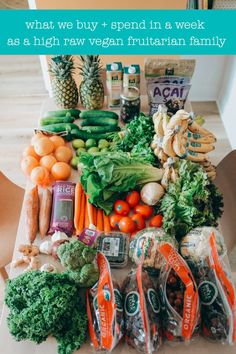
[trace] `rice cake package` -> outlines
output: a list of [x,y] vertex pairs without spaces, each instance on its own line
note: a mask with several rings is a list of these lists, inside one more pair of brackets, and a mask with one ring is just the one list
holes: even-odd
[[97,262],[100,274],[98,282],[89,290],[87,292],[87,311],[90,337],[93,346],[96,351],[111,352],[121,339],[124,333],[123,301],[120,291],[119,285],[112,278],[109,263],[107,259],[102,252],[97,252]]
[[51,217],[49,234],[53,234],[56,231],[60,231],[65,233],[69,236],[73,235],[74,225],[74,204],[75,188],[75,184],[71,182],[63,181],[58,181],[52,186],[53,191],[53,195],[52,210]]
[[186,60],[178,59],[180,60],[160,59],[147,59],[145,62],[145,76],[147,84],[147,90],[150,108],[150,113],[151,117],[157,111],[160,104],[165,104],[167,108],[167,112],[170,116],[176,113],[178,110],[183,109],[191,87],[190,82],[195,66],[195,60]]
[[236,339],[236,295],[225,251],[225,247],[223,237],[219,234],[218,230],[212,227],[195,228],[187,235],[183,239],[180,246],[181,253],[185,258],[189,265],[195,278],[198,288],[201,310],[201,330],[204,337],[212,341],[220,342],[228,344],[233,344]]

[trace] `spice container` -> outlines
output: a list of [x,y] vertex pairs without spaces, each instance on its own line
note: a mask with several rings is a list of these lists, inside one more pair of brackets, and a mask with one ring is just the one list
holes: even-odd
[[119,232],[111,232],[107,233],[100,233],[96,241],[97,245],[97,251],[101,251],[107,258],[109,262],[111,267],[116,268],[122,268],[126,266],[128,261],[128,257],[129,241],[127,235],[127,234]]
[[106,69],[106,83],[107,89],[108,103],[108,107],[113,108],[120,107],[121,100],[120,97],[122,89],[123,83],[123,76],[122,63],[120,62],[114,62],[111,64],[107,64]]
[[140,93],[138,88],[134,87],[125,87],[122,92],[121,97],[121,107],[120,114],[121,120],[123,123],[127,123],[131,121],[134,117],[139,115],[140,111]]

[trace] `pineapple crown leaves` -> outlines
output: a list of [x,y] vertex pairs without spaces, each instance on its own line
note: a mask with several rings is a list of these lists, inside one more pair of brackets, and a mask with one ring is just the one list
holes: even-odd
[[80,56],[81,62],[81,66],[79,66],[80,74],[83,76],[84,80],[92,79],[93,80],[99,79],[101,75],[102,65],[101,66],[99,55],[82,55],[84,56]]
[[60,55],[56,56],[51,58],[51,59],[49,72],[59,80],[64,80],[71,79],[72,75],[74,72],[74,64],[73,57],[70,55]]

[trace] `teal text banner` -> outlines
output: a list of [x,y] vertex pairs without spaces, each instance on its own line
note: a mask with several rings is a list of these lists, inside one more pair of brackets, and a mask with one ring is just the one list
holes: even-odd
[[224,54],[229,55],[236,54],[236,38],[234,28],[236,21],[236,10],[223,11],[183,10],[176,11],[172,10],[0,10],[0,54],[122,54],[126,55],[139,54]]

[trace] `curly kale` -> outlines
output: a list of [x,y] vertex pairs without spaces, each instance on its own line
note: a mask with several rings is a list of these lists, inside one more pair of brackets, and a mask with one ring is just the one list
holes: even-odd
[[163,220],[163,229],[169,234],[176,237],[178,241],[192,229],[199,226],[217,226],[218,218],[222,215],[223,199],[215,185],[208,179],[207,175],[199,164],[184,160],[181,160],[179,164],[179,179],[174,183],[170,183],[167,191],[161,201],[161,211],[164,215]]
[[98,280],[99,274],[98,270],[95,264],[96,250],[95,250],[81,242],[76,240],[60,245],[57,251],[58,256],[63,266],[66,268],[68,276],[73,280],[81,287],[89,287],[93,285]]
[[71,354],[76,350],[80,348],[81,344],[85,342],[87,329],[87,319],[85,307],[81,302],[81,298],[76,285],[66,274],[59,274],[35,271],[23,273],[23,274],[14,279],[7,282],[5,293],[5,303],[9,308],[10,312],[7,319],[9,330],[17,341],[28,340],[38,343],[45,341],[48,336],[54,336],[58,343],[58,354]]

